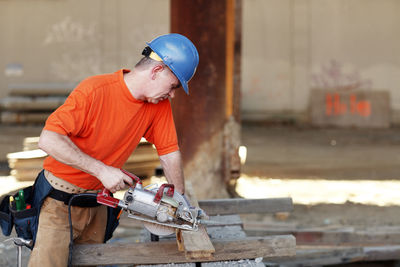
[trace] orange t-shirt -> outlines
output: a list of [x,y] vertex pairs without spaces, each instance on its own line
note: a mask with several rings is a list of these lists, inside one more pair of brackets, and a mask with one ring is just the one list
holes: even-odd
[[[156,146],[159,155],[167,154],[178,150],[177,137],[170,103],[168,99],[162,101],[157,104],[149,103],[137,100],[132,96],[123,79],[123,74],[130,70],[120,70],[114,73],[90,77],[79,84],[71,93],[66,102],[50,115],[46,122],[44,129],[56,132],[63,135],[67,135],[83,152],[106,164],[120,169],[144,136],[148,141]],[[101,189],[103,186],[97,178],[60,162],[49,156],[44,160],[44,168],[56,176],[85,189]]]

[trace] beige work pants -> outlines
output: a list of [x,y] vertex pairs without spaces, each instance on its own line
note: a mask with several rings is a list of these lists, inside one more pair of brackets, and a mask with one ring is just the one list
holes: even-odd
[[[68,206],[60,201],[47,197],[42,206],[39,219],[39,225],[35,245],[31,254],[28,265],[30,267],[63,267],[67,266],[68,260],[70,236],[70,230],[68,218]],[[87,208],[72,206],[71,209],[73,229],[74,244],[86,244],[103,243],[104,239],[107,220],[107,207],[102,205],[97,207]]]

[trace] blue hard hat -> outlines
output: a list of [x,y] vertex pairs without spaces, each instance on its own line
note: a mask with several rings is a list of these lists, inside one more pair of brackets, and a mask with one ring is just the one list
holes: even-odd
[[162,60],[171,70],[179,80],[185,92],[189,94],[188,82],[194,75],[199,62],[199,57],[197,49],[191,41],[183,35],[174,33],[170,34],[162,35],[154,39],[147,44]]

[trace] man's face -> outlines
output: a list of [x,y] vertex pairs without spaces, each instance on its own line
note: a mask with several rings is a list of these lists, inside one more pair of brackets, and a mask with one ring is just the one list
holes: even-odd
[[155,104],[170,97],[173,98],[177,89],[180,87],[180,83],[176,76],[173,73],[167,66],[163,66],[162,69],[156,71],[150,87],[148,90],[147,96],[146,98],[147,102]]

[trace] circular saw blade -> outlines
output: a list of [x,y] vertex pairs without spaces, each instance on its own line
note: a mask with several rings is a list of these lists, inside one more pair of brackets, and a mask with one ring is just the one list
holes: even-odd
[[154,223],[147,222],[143,222],[143,226],[151,233],[155,235],[162,236],[170,235],[175,233],[175,228],[162,225]]

